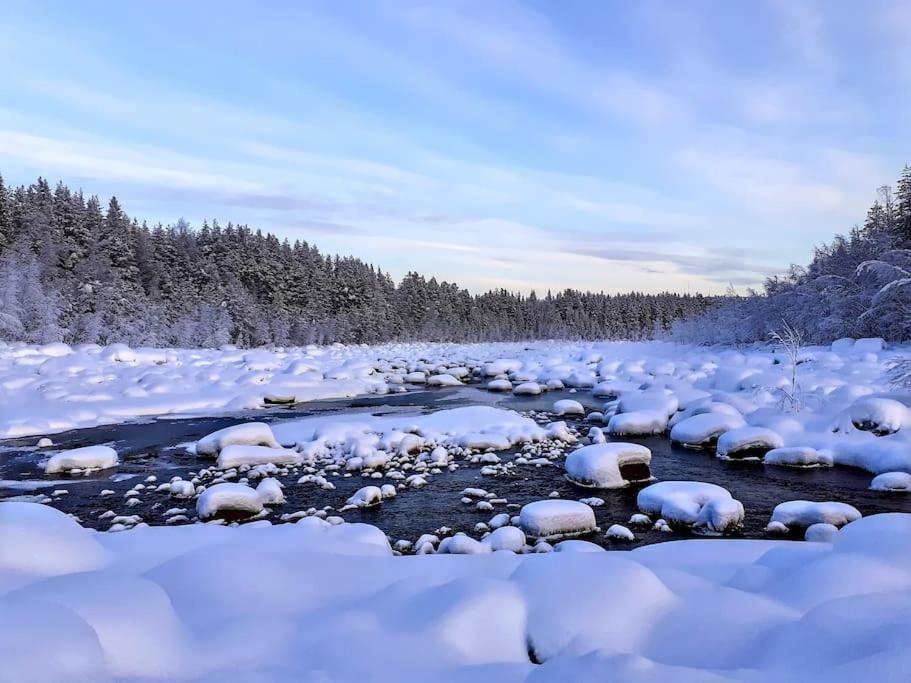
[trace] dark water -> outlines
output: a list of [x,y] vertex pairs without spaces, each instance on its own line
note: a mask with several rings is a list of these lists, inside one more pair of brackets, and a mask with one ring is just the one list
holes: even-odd
[[[167,420],[104,426],[53,435],[55,450],[104,443],[114,446],[122,458],[119,468],[87,477],[45,477],[38,465],[45,456],[32,447],[37,437],[0,441],[0,480],[45,482],[47,486],[33,491],[0,484],[0,499],[23,495],[50,494],[57,489],[67,489],[69,494],[53,497],[52,506],[78,515],[84,525],[106,530],[110,521],[96,519],[109,508],[119,515],[140,515],[148,524],[164,524],[164,511],[172,507],[188,507],[193,514],[193,501],[179,501],[157,493],[142,494],[140,504],[128,508],[122,494],[152,473],[162,482],[208,465],[174,447],[243,420],[279,421],[307,416],[356,411],[382,415],[402,411],[413,413],[484,403],[522,411],[547,411],[558,398],[572,397],[593,409],[601,406],[588,395],[554,391],[540,397],[500,396],[471,387],[410,392],[405,394],[323,402],[220,417]],[[349,510],[341,515],[348,521],[364,521],[382,528],[392,539],[412,539],[445,526],[472,534],[475,523],[486,522],[496,513],[518,514],[517,506],[544,498],[554,490],[561,498],[576,499],[597,496],[606,502],[594,511],[602,530],[615,523],[625,523],[636,509],[637,487],[606,491],[579,488],[564,480],[562,467],[518,466],[516,476],[482,477],[480,467],[461,462],[458,470],[431,476],[426,488],[405,490],[375,510]],[[711,482],[727,488],[746,507],[746,522],[739,536],[760,537],[775,505],[786,500],[840,501],[852,504],[865,515],[892,511],[911,512],[911,496],[868,491],[871,474],[848,468],[797,469],[765,466],[760,463],[721,461],[709,453],[674,447],[663,437],[632,439],[652,450],[652,474],[659,480],[683,480]],[[359,476],[330,478],[338,489],[327,492],[311,484],[296,485],[297,475],[280,478],[285,486],[286,505],[275,507],[271,519],[278,521],[280,514],[327,506],[341,508],[347,498],[362,486],[385,482]],[[462,489],[469,487],[483,488],[517,507],[496,504],[493,512],[479,512],[460,502]],[[636,528],[637,542],[614,544],[622,548],[686,537],[686,532],[669,534]],[[590,539],[611,548],[611,542],[598,536]],[[98,497],[103,488],[115,491],[114,496]],[[589,425],[579,425],[584,435]],[[504,461],[513,456],[499,454]]]

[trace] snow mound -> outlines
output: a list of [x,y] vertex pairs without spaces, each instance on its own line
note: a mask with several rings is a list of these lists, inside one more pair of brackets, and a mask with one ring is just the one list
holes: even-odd
[[518,553],[523,551],[526,545],[526,537],[524,533],[520,528],[513,526],[499,526],[482,541],[493,551],[506,550]]
[[764,427],[742,427],[725,432],[718,438],[716,454],[719,458],[736,459],[762,459],[769,450],[783,447],[784,443],[780,435],[772,430]]
[[252,445],[231,444],[222,448],[217,457],[216,467],[223,470],[246,465],[253,466],[265,464],[286,465],[300,465],[303,461],[302,455],[294,450],[264,446]]
[[779,447],[768,451],[763,458],[764,463],[768,465],[795,467],[828,467],[833,465],[833,458],[829,453],[809,447]]
[[88,470],[105,469],[116,466],[119,462],[118,455],[114,449],[107,446],[96,445],[67,450],[54,455],[45,464],[45,473],[50,474],[70,472],[74,470],[84,471]]
[[697,530],[707,533],[722,533],[741,524],[744,517],[744,510],[740,501],[735,500],[727,490],[718,485],[701,482],[675,481],[665,481],[650,485],[639,492],[636,503],[642,512],[655,518],[659,517],[673,523],[690,526]]
[[[0,502],[0,579],[4,571],[20,571],[45,576],[95,570],[108,564],[108,554],[98,542],[94,533],[81,527],[74,519],[51,507],[32,503],[14,502]],[[2,580],[0,580],[0,595],[2,593]]]
[[825,523],[840,527],[861,518],[861,513],[851,505],[839,502],[816,502],[801,500],[783,502],[774,508],[769,525],[773,527],[773,531],[779,524],[789,529],[796,528],[806,528],[818,523]]
[[911,474],[904,472],[885,472],[873,478],[870,485],[870,490],[879,491],[902,492],[911,492]]
[[539,383],[532,381],[528,382],[525,382],[518,385],[513,388],[513,395],[528,395],[530,396],[543,394],[544,388]]
[[585,410],[582,404],[577,401],[569,399],[564,399],[554,402],[552,410],[557,416],[578,415],[585,415]]
[[808,542],[824,542],[829,543],[833,542],[839,531],[838,527],[832,524],[821,522],[810,525],[805,532],[804,540]]
[[691,448],[709,448],[713,446],[722,434],[731,430],[740,428],[745,426],[745,422],[741,416],[711,412],[692,416],[677,423],[672,429],[670,435],[671,441]]
[[227,513],[239,514],[244,517],[259,514],[263,509],[263,502],[255,489],[240,483],[220,483],[207,488],[198,498],[196,507],[198,516],[202,519],[207,519]]
[[494,379],[487,383],[486,387],[489,391],[500,392],[507,392],[512,391],[513,387],[512,383],[507,379]]
[[451,374],[445,373],[429,377],[426,381],[427,386],[434,387],[448,387],[463,386],[462,382]]
[[644,436],[664,433],[668,426],[668,417],[663,412],[655,410],[637,410],[613,415],[609,420],[607,428],[610,434],[616,436]]
[[869,431],[878,436],[883,436],[896,433],[904,427],[911,427],[911,410],[899,401],[893,399],[880,397],[861,397],[850,407],[850,417],[854,426],[861,431]]
[[277,442],[270,426],[261,422],[250,422],[227,427],[212,433],[197,441],[195,451],[198,456],[205,457],[217,457],[222,449],[230,445],[261,446],[280,450],[281,445]]
[[630,481],[645,481],[651,478],[649,467],[651,456],[650,450],[644,446],[630,443],[612,442],[585,446],[570,453],[565,460],[566,477],[570,481],[580,486],[592,488],[620,488],[628,485]]
[[520,526],[526,535],[536,539],[555,540],[588,534],[598,530],[593,509],[587,505],[576,501],[553,499],[532,502],[523,506],[519,515]]
[[358,508],[365,508],[374,507],[380,505],[383,500],[383,496],[381,488],[376,486],[364,486],[347,499],[346,506]]

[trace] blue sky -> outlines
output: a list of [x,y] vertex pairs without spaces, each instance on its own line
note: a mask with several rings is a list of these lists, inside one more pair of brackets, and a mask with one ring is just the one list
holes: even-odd
[[39,174],[105,196],[116,194],[131,214],[155,222],[233,220],[315,243],[324,251],[358,255],[399,276],[412,269],[481,291],[489,288],[720,291],[730,283],[742,289],[809,257],[814,246],[861,221],[878,185],[892,181],[911,156],[911,3],[905,1],[587,2],[226,2],[5,2],[0,21],[0,169],[8,183],[30,182]]

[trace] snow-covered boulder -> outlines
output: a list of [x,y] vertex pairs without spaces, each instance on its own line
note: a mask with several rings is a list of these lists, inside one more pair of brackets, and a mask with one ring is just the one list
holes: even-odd
[[748,426],[730,430],[724,433],[718,438],[716,454],[719,458],[730,459],[762,459],[769,450],[783,447],[784,443],[780,435],[773,430],[763,427]]
[[861,513],[854,507],[848,504],[839,502],[817,502],[801,500],[783,502],[774,508],[768,527],[770,531],[779,530],[782,526],[788,529],[800,528],[804,529],[814,524],[825,523],[840,527],[861,518]]
[[366,508],[375,507],[381,504],[383,500],[383,496],[381,488],[376,486],[364,486],[347,499],[346,506],[361,508]]
[[117,452],[111,447],[99,445],[94,445],[68,450],[55,454],[47,461],[44,467],[46,474],[64,473],[76,470],[84,471],[110,468],[116,466],[119,462]]
[[720,533],[738,526],[742,523],[744,516],[744,509],[741,503],[732,497],[730,493],[722,487],[711,483],[683,481],[666,481],[653,484],[641,490],[637,498],[637,503],[640,510],[654,518],[660,517],[669,522],[690,526],[697,530],[707,533]]
[[830,543],[834,541],[836,536],[839,532],[838,527],[832,524],[821,522],[808,526],[805,532],[804,540],[808,542],[825,542]]
[[630,542],[635,541],[635,536],[632,531],[625,526],[618,524],[614,524],[609,527],[605,533],[605,536],[612,539]]
[[260,422],[250,422],[231,426],[221,429],[206,436],[196,442],[195,451],[198,456],[205,457],[216,457],[226,446],[237,445],[260,446],[277,449],[281,448],[268,424]]
[[833,459],[831,453],[810,447],[796,447],[781,447],[772,449],[765,454],[763,462],[768,465],[795,467],[829,467],[833,465]]
[[491,553],[491,547],[462,533],[458,533],[450,537],[443,539],[436,552],[439,554],[461,554],[470,555]]
[[512,391],[513,387],[512,383],[507,379],[493,379],[487,383],[486,387],[489,391],[498,392],[507,392]]
[[501,526],[488,535],[483,541],[492,551],[507,550],[518,553],[524,550],[526,543],[526,537],[524,533],[520,528],[513,526]]
[[263,505],[280,505],[285,503],[285,499],[281,484],[276,478],[268,477],[261,480],[255,490]]
[[617,442],[587,445],[569,454],[565,461],[566,476],[568,480],[580,486],[592,488],[618,488],[626,486],[632,481],[645,481],[651,478],[649,466],[651,459],[651,452],[647,447],[637,444]]
[[77,572],[87,572],[104,567],[109,561],[109,555],[98,539],[98,535],[87,529],[82,528],[79,523],[62,512],[45,505],[22,502],[0,502],[0,577],[20,572],[41,576],[52,576]]
[[447,373],[443,373],[441,374],[433,375],[427,379],[426,384],[431,387],[448,387],[463,386],[462,382],[451,374]]
[[907,426],[911,426],[911,410],[899,401],[889,398],[868,396],[860,398],[850,407],[850,417],[853,425],[859,430],[871,432],[878,436],[883,436],[892,434]]
[[524,382],[514,387],[513,392],[514,395],[530,395],[528,396],[540,395],[545,390],[538,382],[530,381],[528,382]]
[[266,464],[285,465],[300,465],[303,460],[302,455],[295,450],[254,445],[231,444],[222,448],[217,457],[216,468],[223,470],[245,465],[253,466]]
[[709,448],[715,445],[720,436],[726,432],[746,426],[742,416],[712,412],[692,416],[677,423],[672,429],[670,435],[671,441],[692,448]]
[[552,412],[560,416],[585,415],[585,410],[582,404],[577,401],[568,399],[557,400],[553,405]]
[[875,477],[871,482],[869,489],[876,491],[901,492],[911,492],[911,474],[904,472],[885,472]]
[[555,540],[588,534],[598,530],[593,509],[585,504],[575,501],[556,499],[550,499],[529,503],[522,507],[519,516],[520,526],[527,536],[537,539]]
[[197,499],[197,513],[200,519],[207,519],[228,513],[234,515],[251,516],[262,512],[263,504],[256,490],[243,484],[237,483],[220,483],[207,488]]
[[610,434],[616,436],[645,436],[664,433],[668,426],[668,417],[660,410],[637,410],[628,412],[618,413],[610,418],[607,428]]

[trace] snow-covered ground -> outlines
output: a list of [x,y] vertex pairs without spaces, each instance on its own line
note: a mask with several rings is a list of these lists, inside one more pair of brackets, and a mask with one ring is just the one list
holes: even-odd
[[[638,466],[647,478],[648,452],[634,445],[603,444],[605,430],[619,440],[661,431],[686,446],[725,458],[771,459],[778,466],[855,466],[867,470],[883,496],[904,495],[911,470],[911,396],[888,387],[887,370],[908,348],[884,349],[876,339],[803,349],[794,390],[788,356],[768,348],[737,350],[641,343],[427,344],[242,351],[132,350],[124,347],[0,346],[0,435],[37,437],[77,427],[165,415],[237,413],[237,423],[186,446],[201,463],[192,480],[148,480],[127,492],[122,503],[160,495],[168,525],[149,528],[137,514],[108,512],[114,534],[91,531],[52,507],[24,502],[0,502],[0,681],[272,681],[525,680],[714,681],[906,680],[911,669],[911,514],[863,517],[845,501],[782,500],[769,522],[770,540],[719,539],[661,543],[627,553],[609,552],[573,536],[599,533],[592,509],[626,483],[619,468]],[[475,535],[443,533],[394,542],[374,526],[344,523],[344,510],[377,506],[469,461],[490,477],[513,476],[524,467],[559,465],[587,487],[582,502],[548,497],[494,516],[495,493],[465,488],[462,502],[493,514]],[[588,433],[491,406],[461,407],[425,415],[334,414],[262,424],[250,410],[275,402],[401,391],[407,384],[449,386],[468,383],[529,395],[567,387],[601,408],[586,415]],[[679,525],[718,535],[737,528],[745,509],[724,488],[697,481],[660,481],[639,492],[640,514],[607,528],[608,537],[630,541],[646,524],[662,531]],[[269,519],[286,486],[333,487],[332,476],[370,478],[336,513],[316,510]],[[100,444],[67,453],[43,441],[47,477],[118,466],[118,453]],[[188,523],[229,514],[258,520],[234,527]],[[576,415],[582,404],[562,398],[551,415]],[[793,528],[806,531],[807,542],[772,540]],[[510,462],[497,454],[518,449]]]
[[535,342],[516,344],[393,344],[373,347],[339,346],[268,350],[131,349],[123,346],[0,345],[0,438],[49,434],[70,429],[160,416],[211,415],[265,407],[270,404],[400,391],[426,383],[446,386],[471,381],[507,380],[517,393],[546,391],[547,387],[573,387],[605,400],[604,424],[612,423],[617,434],[647,434],[669,430],[672,438],[690,446],[713,448],[723,433],[746,426],[763,428],[759,445],[815,448],[838,464],[858,466],[875,473],[911,470],[911,396],[890,392],[885,373],[896,359],[911,354],[910,348],[883,349],[880,340],[841,340],[830,347],[808,347],[802,351],[797,376],[801,410],[798,414],[785,405],[792,371],[786,354],[767,348],[741,350],[692,347],[661,343],[591,343]]
[[0,503],[0,662],[0,681],[27,681],[401,681],[405,680],[529,682],[582,680],[651,681],[904,681],[911,670],[911,514],[877,515],[847,525],[830,542],[695,540],[653,545],[627,553],[605,552],[576,540],[569,549],[597,551],[518,555],[508,550],[474,556],[394,557],[384,534],[363,524],[333,525],[311,517],[296,524],[272,526],[262,522],[235,528],[195,525],[172,528],[142,528],[119,534],[92,533],[51,507],[26,503]]

